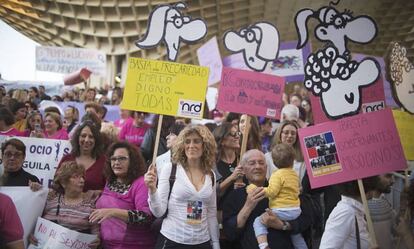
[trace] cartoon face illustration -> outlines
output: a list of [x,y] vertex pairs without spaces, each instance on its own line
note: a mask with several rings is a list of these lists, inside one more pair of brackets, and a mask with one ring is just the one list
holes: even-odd
[[185,3],[178,3],[172,6],[168,5],[159,5],[153,10],[149,18],[149,22],[146,34],[145,34],[144,38],[136,42],[136,46],[137,46],[143,49],[151,48],[157,46],[162,41],[166,44],[167,48],[168,59],[171,61],[176,61],[181,41],[188,43],[194,43],[204,38],[207,33],[207,27],[204,21],[200,19],[191,19],[191,17],[182,15],[181,11],[179,10],[187,8]]
[[224,46],[230,51],[234,53],[242,52],[244,59],[246,65],[253,70],[261,72],[266,68],[267,63],[276,59],[279,51],[279,35],[276,27],[269,23],[265,22],[259,22],[242,29],[238,32],[232,31],[227,31],[224,35]]
[[393,93],[394,97],[399,105],[405,109],[408,113],[414,114],[414,66],[408,59],[406,55],[406,48],[397,43],[392,43],[390,52],[387,57],[389,61],[387,73],[387,76],[392,84]]
[[367,58],[360,62],[352,61],[347,61],[345,57],[338,55],[338,51],[333,47],[327,47],[327,48],[319,50],[314,54],[310,55],[305,66],[305,79],[304,83],[306,88],[316,96],[320,96],[322,107],[329,118],[336,119],[345,116],[349,116],[358,113],[361,106],[360,88],[367,86],[375,82],[378,78],[380,74],[380,67],[378,63],[371,58]]
[[347,47],[347,42],[350,41],[363,44],[371,42],[377,34],[377,29],[376,24],[372,18],[364,15],[353,17],[351,12],[347,10],[341,13],[332,7],[323,7],[315,12],[309,9],[304,9],[298,12],[295,18],[296,29],[299,35],[299,42],[297,47],[300,48],[306,44],[308,38],[306,25],[309,18],[314,17],[318,19],[319,23],[315,29],[315,36],[318,40],[332,43],[333,46],[336,47],[341,55],[349,54]]
[[377,33],[377,28],[375,22],[370,17],[361,15],[362,16],[353,17],[351,12],[347,10],[341,13],[334,8],[330,6],[321,8],[315,12],[310,9],[305,9],[301,10],[296,14],[295,23],[299,38],[297,48],[301,48],[306,44],[308,37],[307,22],[310,17],[316,18],[319,22],[315,29],[315,37],[320,40],[328,43],[326,47],[310,55],[305,66],[305,77],[304,86],[316,96],[320,97],[322,108],[327,116],[332,119],[336,119],[346,116],[357,114],[361,107],[361,88],[374,83],[380,75],[380,70],[379,63],[370,57],[360,62],[351,60],[350,52],[347,48],[347,42],[352,41],[358,43],[368,43],[374,39]]

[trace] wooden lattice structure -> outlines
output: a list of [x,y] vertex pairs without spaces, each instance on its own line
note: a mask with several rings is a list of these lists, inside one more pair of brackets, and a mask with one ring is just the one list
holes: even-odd
[[[105,51],[108,57],[108,68],[112,69],[108,77],[113,77],[116,72],[125,68],[126,60],[129,56],[159,59],[165,59],[166,49],[162,46],[149,50],[141,50],[133,44],[145,32],[150,11],[158,4],[178,1],[164,0],[32,0],[0,0],[0,18],[20,32],[43,45],[93,48]],[[214,36],[218,37],[221,50],[223,56],[229,53],[223,49],[221,37],[227,29],[240,27],[259,20],[264,20],[274,23],[279,30],[282,41],[298,40],[294,23],[294,16],[298,10],[307,7],[315,10],[330,3],[326,0],[186,0],[189,8],[186,12],[195,17],[202,17],[206,20],[208,27],[208,34],[206,40]],[[414,59],[414,0],[342,0],[336,8],[339,10],[350,9],[357,15],[366,14],[374,18],[379,28],[378,36],[371,44],[362,46],[357,44],[350,45],[351,51],[378,56],[384,56],[388,44],[393,40],[401,42],[407,46],[409,58]],[[178,62],[197,64],[196,49],[202,44],[187,46],[183,44],[180,51]],[[311,34],[311,40],[314,48],[319,45]],[[315,25],[316,21],[310,20],[310,26]]]

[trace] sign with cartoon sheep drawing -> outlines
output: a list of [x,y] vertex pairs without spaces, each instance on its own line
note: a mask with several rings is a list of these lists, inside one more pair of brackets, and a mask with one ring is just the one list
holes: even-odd
[[372,58],[366,58],[359,62],[351,59],[351,51],[348,50],[347,43],[351,41],[356,43],[365,44],[370,42],[377,36],[377,26],[373,19],[368,16],[363,15],[355,16],[349,11],[340,12],[332,6],[325,6],[316,11],[309,9],[302,9],[296,14],[295,23],[299,38],[297,49],[301,48],[307,43],[308,37],[307,23],[310,18],[314,18],[319,22],[315,28],[315,36],[319,41],[327,43],[327,46],[311,54],[308,58],[305,67],[305,76],[304,85],[312,94],[319,97],[324,112],[331,119],[338,119],[345,116],[351,116],[357,114],[361,107],[361,88],[372,84],[377,80],[380,75],[380,67],[378,62]]

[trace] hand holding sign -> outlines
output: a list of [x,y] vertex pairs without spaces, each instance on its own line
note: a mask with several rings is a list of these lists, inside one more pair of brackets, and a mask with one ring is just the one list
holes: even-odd
[[151,194],[155,193],[157,189],[156,185],[157,183],[157,173],[156,166],[155,164],[151,164],[148,169],[147,173],[145,174],[144,179],[145,184],[148,188]]

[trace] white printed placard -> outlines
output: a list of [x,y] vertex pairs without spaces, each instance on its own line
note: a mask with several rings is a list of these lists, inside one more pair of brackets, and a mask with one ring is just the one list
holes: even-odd
[[83,68],[87,68],[89,70],[94,74],[106,77],[106,54],[101,51],[90,49],[79,48],[63,47],[55,47],[37,46],[36,49],[36,70],[60,73],[67,74],[74,72]]
[[[57,167],[60,161],[63,156],[70,153],[71,149],[71,145],[69,141],[65,140],[46,139],[42,138],[20,137],[12,137],[21,140],[25,144],[26,148],[26,155],[25,160],[23,164],[23,169],[28,172],[38,177],[44,187],[48,188],[51,184]],[[0,136],[0,144],[10,137],[6,136]],[[1,157],[0,154],[0,168],[3,168]]]
[[43,188],[35,192],[31,191],[29,187],[0,187],[0,193],[7,195],[11,198],[15,206],[23,227],[24,233],[24,242],[26,246],[29,245],[27,241],[28,237],[33,231],[37,218],[41,215],[44,208],[47,197],[48,192],[48,188]]
[[39,217],[34,231],[34,235],[39,242],[37,246],[30,244],[28,249],[57,249],[55,248],[64,249],[71,249],[75,248],[80,249],[90,249],[89,245],[97,239],[97,236],[88,234],[81,233],[66,228],[43,218]]

